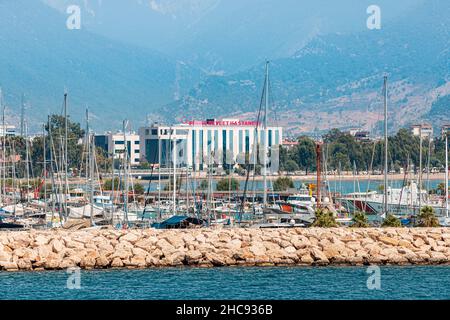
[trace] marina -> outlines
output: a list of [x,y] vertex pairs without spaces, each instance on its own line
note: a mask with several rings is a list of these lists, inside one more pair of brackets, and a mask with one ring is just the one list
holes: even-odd
[[[367,217],[367,224],[376,227],[382,225],[389,215],[405,226],[415,226],[423,210],[429,210],[436,218],[435,226],[450,226],[448,183],[448,126],[442,127],[442,140],[445,144],[444,175],[436,175],[436,168],[431,167],[431,132],[427,126],[413,126],[413,135],[417,130],[419,137],[419,167],[413,165],[408,154],[404,167],[399,169],[402,180],[391,180],[390,175],[400,176],[389,162],[388,111],[387,76],[383,82],[384,137],[373,142],[371,161],[364,172],[358,172],[356,161],[352,174],[343,174],[340,161],[337,170],[329,171],[327,166],[336,161],[328,158],[328,138],[332,131],[323,137],[310,141],[315,151],[303,160],[315,164],[316,173],[313,180],[292,181],[289,171],[280,170],[281,127],[268,127],[269,101],[269,62],[267,62],[260,106],[255,121],[223,120],[191,121],[177,127],[155,125],[141,128],[139,136],[130,132],[130,122],[124,119],[121,133],[105,136],[96,136],[90,126],[89,112],[86,108],[84,135],[78,123],[79,139],[76,143],[69,128],[68,111],[68,94],[64,93],[62,116],[49,116],[47,123],[42,125],[41,142],[42,162],[32,163],[33,144],[24,125],[24,158],[16,152],[16,140],[4,134],[1,140],[2,150],[0,201],[0,230],[107,228],[123,229],[134,228],[200,228],[204,227],[241,228],[281,228],[306,227],[319,224],[318,213],[329,212],[335,225],[349,226],[354,223],[355,215],[361,214]],[[373,164],[377,142],[383,163],[377,174]],[[426,165],[423,160],[423,128],[429,146]],[[136,171],[136,164],[146,160],[147,170]],[[2,106],[4,126],[5,106]],[[73,153],[75,147],[82,153]],[[33,175],[40,168],[40,175]],[[75,161],[79,167],[70,164]]]

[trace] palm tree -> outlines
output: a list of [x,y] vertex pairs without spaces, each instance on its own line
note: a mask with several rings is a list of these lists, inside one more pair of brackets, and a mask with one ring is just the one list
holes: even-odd
[[316,217],[315,222],[311,225],[314,227],[322,227],[326,228],[331,227],[337,227],[338,225],[332,212],[327,209],[316,209],[315,213]]
[[430,206],[425,206],[421,208],[421,212],[418,216],[418,226],[421,227],[438,227],[440,226],[439,221],[436,217],[434,213],[434,209]]
[[382,224],[382,227],[401,227],[401,222],[398,218],[391,214],[388,214],[384,220]]
[[353,222],[352,227],[365,228],[369,227],[368,219],[366,215],[364,213],[360,212],[356,212],[352,220]]

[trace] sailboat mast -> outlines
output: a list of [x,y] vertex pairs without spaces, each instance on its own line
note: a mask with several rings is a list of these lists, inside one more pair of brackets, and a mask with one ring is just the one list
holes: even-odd
[[92,140],[90,132],[89,123],[89,112],[87,107],[86,110],[86,133],[87,141],[86,139],[88,155],[89,163],[89,177],[90,199],[90,223],[91,227],[93,225],[94,203],[94,188],[93,184],[94,176],[94,172],[93,153],[95,150],[91,140]]
[[449,178],[448,156],[448,136],[449,134],[448,129],[446,129],[445,134],[445,184],[444,189],[445,187],[446,206],[446,216],[448,219],[449,215],[449,194],[448,190]]
[[94,142],[91,133],[88,133],[89,147],[90,151],[89,155],[90,169],[90,223],[92,227],[94,224],[93,220],[94,210],[94,175],[95,177],[94,168],[95,165],[94,162],[95,153],[94,155],[95,149]]
[[28,204],[30,201],[29,195],[30,179],[30,154],[28,136],[28,125],[24,120],[24,133],[25,137],[26,157],[26,180],[27,184],[26,191],[26,197]]
[[123,131],[124,151],[123,160],[124,180],[124,208],[125,220],[125,224],[128,225],[128,191],[129,193],[128,176],[127,170],[128,168],[128,151],[126,138],[126,134],[127,120],[123,120]]
[[2,161],[0,169],[1,171],[2,177],[0,187],[0,203],[3,203],[3,193],[4,195],[3,189],[5,181],[3,178],[3,174],[4,170],[3,164],[5,160],[5,156],[4,152],[5,148],[5,142],[4,138],[5,134],[4,120],[3,103],[3,97],[2,90],[0,87],[0,108],[2,111],[2,123],[3,129],[2,127],[3,133],[2,146]]
[[21,110],[20,127],[20,136],[22,136],[23,137],[25,133],[25,113],[25,98],[24,94],[22,94],[21,103]]
[[420,139],[419,148],[419,174],[418,181],[419,179],[418,187],[419,199],[418,197],[419,202],[419,206],[418,211],[420,215],[421,210],[422,194],[421,195],[422,183],[422,151],[423,147],[422,128],[422,124],[420,125],[419,134],[419,141]]
[[69,193],[68,180],[68,129],[67,108],[67,92],[65,92],[64,95],[64,108],[65,130],[64,137],[65,135],[64,152],[64,166],[65,174],[64,203],[65,215],[67,219],[68,212],[67,205],[67,198]]
[[[158,221],[160,221],[162,217],[161,212],[161,140],[162,139],[158,138]],[[159,127],[158,130],[159,132]]]
[[114,206],[115,198],[114,194],[115,186],[115,179],[114,160],[114,153],[112,153],[111,156],[111,204],[112,202],[111,211],[111,225],[114,225]]
[[388,125],[387,120],[388,122],[387,115],[388,117],[387,100],[388,95],[387,86],[387,76],[384,76],[384,150],[384,161],[384,212],[387,216],[388,210],[388,179],[387,175],[388,165]]
[[46,160],[46,144],[45,127],[45,123],[42,128],[43,144],[43,171],[44,191],[44,211],[46,214],[47,210],[47,190],[46,175],[47,171]]
[[269,101],[269,61],[266,62],[265,89],[265,107],[264,111],[263,130],[262,134],[264,138],[263,143],[263,186],[264,190],[263,195],[263,206],[265,207],[267,204],[267,139],[267,116]]
[[176,136],[173,141],[173,149],[172,147],[173,153],[172,155],[173,159],[173,201],[173,214],[176,215],[176,187],[177,189],[176,180],[176,165],[177,167],[176,160],[177,147],[176,144]]
[[[51,174],[52,192],[51,205],[52,203],[52,218],[51,223],[53,223],[53,219],[55,210],[55,202],[57,199],[57,191],[55,188],[54,170],[53,157],[53,150],[54,146],[53,141],[51,127],[50,122],[50,118],[48,115],[48,122],[47,120],[48,126],[49,145],[50,153],[50,170]],[[61,214],[59,209],[60,218],[61,218]]]
[[6,198],[6,134],[5,115],[5,111],[6,107],[3,102],[3,96],[1,90],[0,92],[0,104],[2,108],[2,118],[3,144],[3,148],[2,153],[3,151],[2,171],[3,177],[2,181],[3,185],[2,193],[5,198]]

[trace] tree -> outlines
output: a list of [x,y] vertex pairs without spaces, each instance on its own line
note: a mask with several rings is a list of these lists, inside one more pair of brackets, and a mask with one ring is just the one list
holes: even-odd
[[141,162],[139,166],[139,169],[148,170],[146,169],[151,169],[152,165],[148,162]]
[[[84,138],[85,132],[81,128],[80,123],[72,122],[68,116],[67,123],[68,139],[67,143],[68,155],[68,163],[70,168],[79,168],[82,160],[83,149],[83,145],[78,143],[80,139]],[[60,115],[52,115],[48,124],[46,124],[45,129],[48,134],[51,130],[51,135],[53,142],[53,148],[57,155],[59,155],[63,153],[62,145],[64,144],[65,130],[65,117]],[[48,148],[47,146],[48,151],[50,147],[50,141],[46,141]]]
[[[144,186],[141,184],[138,183],[133,185],[135,194],[139,194],[140,195],[144,194],[145,190]],[[131,185],[130,188],[131,190]]]
[[315,213],[316,217],[315,222],[311,225],[314,227],[321,227],[325,228],[332,227],[337,227],[338,225],[332,212],[327,209],[316,209]]
[[384,220],[383,219],[382,227],[401,227],[401,223],[399,219],[393,215],[392,214],[388,214]]
[[201,190],[205,190],[208,189],[209,184],[207,180],[202,180],[200,183],[199,187],[197,187]]
[[233,178],[229,179],[230,178],[224,178],[220,180],[219,180],[216,187],[217,191],[227,191],[232,190],[234,191],[239,190],[239,182],[237,179]]
[[[164,191],[173,191],[173,179],[171,178],[168,183],[164,186]],[[177,190],[180,190],[181,188],[181,178],[178,177],[176,180],[176,186]]]
[[354,215],[354,217],[352,219],[353,222],[352,227],[365,228],[369,227],[368,219],[366,215],[364,213],[360,212],[356,212]]
[[440,225],[439,221],[435,215],[434,213],[434,209],[430,206],[425,206],[421,208],[421,212],[418,216],[418,226],[421,227],[439,227]]
[[297,162],[300,168],[304,170],[307,175],[309,171],[315,170],[316,161],[315,144],[313,140],[307,137],[300,137],[298,142],[300,143],[294,148],[294,153],[296,154]]
[[289,177],[279,177],[274,181],[273,186],[274,191],[285,191],[289,189],[290,188],[294,188],[294,184],[291,178]]
[[[103,184],[103,189],[106,190],[112,190],[112,179],[106,179]],[[118,190],[120,183],[120,181],[118,177],[115,177],[114,180],[114,189],[117,190]]]
[[283,171],[284,170],[288,172],[294,172],[299,170],[299,166],[298,165],[294,160],[290,159],[289,159],[284,163],[283,167]]
[[431,193],[442,195],[445,195],[445,183],[439,183],[437,187],[436,188],[436,189],[431,190]]

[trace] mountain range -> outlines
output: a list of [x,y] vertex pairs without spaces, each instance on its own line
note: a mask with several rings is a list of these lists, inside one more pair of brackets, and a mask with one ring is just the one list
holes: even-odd
[[[368,16],[365,9],[372,1],[344,0],[338,4],[327,1],[213,0],[153,0],[149,1],[131,0],[0,0],[0,85],[3,89],[9,120],[17,124],[21,97],[24,92],[30,126],[36,125],[50,113],[61,112],[64,89],[69,92],[69,114],[78,121],[82,120],[85,107],[89,106],[95,128],[100,131],[120,128],[123,118],[131,119],[134,129],[149,120],[173,122],[188,118],[235,116],[253,119],[258,108],[264,77],[264,61],[270,59],[271,83],[271,121],[284,126],[292,134],[320,132],[332,127],[363,127],[376,133],[380,127],[382,106],[381,93],[383,75],[389,75],[389,91],[390,129],[394,130],[415,122],[428,121],[437,127],[450,120],[445,103],[449,93],[449,3],[444,0],[377,1],[382,9],[382,30],[368,30],[365,24]],[[65,10],[69,4],[78,4],[82,9],[82,30],[67,30],[66,25],[67,14]]]
[[[318,36],[289,58],[276,59],[270,63],[271,74],[272,114],[270,118],[294,133],[304,133],[309,134],[326,130],[332,127],[346,128],[359,127],[369,130],[376,134],[380,132],[383,108],[381,92],[384,74],[388,76],[389,108],[389,129],[394,130],[421,121],[432,122],[436,129],[442,124],[450,121],[450,106],[443,106],[448,111],[437,115],[430,109],[434,102],[450,93],[449,72],[450,68],[449,27],[450,18],[448,2],[437,0],[428,2],[407,12],[403,17],[384,25],[380,30],[367,30],[355,33]],[[218,113],[253,116],[258,109],[264,76],[264,62],[252,68],[227,76],[211,76],[191,90],[183,99],[162,108],[161,113],[177,114],[179,119],[192,114],[212,117]]]

